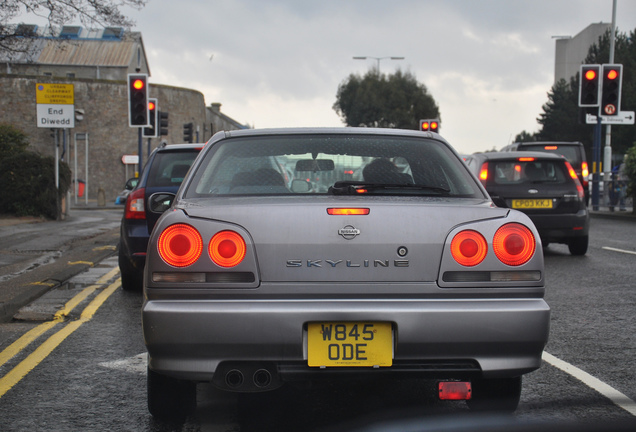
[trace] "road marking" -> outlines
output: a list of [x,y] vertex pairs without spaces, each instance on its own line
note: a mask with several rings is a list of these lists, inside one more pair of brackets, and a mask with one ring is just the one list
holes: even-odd
[[621,253],[630,254],[636,255],[636,252],[632,251],[624,250],[616,248],[610,247],[602,247],[602,249]]
[[0,353],[0,366],[1,366],[20,352],[37,338],[60,322],[60,320],[53,320],[41,324],[30,330],[6,348]]
[[551,365],[565,372],[584,383],[584,384],[598,392],[609,399],[615,404],[636,417],[636,402],[624,394],[598,379],[584,371],[544,351],[542,358]]
[[64,318],[68,316],[76,306],[84,300],[97,289],[101,286],[106,284],[119,272],[119,268],[115,267],[97,280],[96,285],[89,286],[76,295],[64,305],[64,307],[56,312],[52,321],[45,322],[30,330],[6,348],[0,354],[0,367],[12,358],[18,354],[40,336],[52,328],[59,323],[63,322]]
[[70,262],[70,261],[66,264],[70,265],[74,265],[83,264],[91,266],[91,267],[95,265],[94,264],[93,262],[85,261],[78,261]]
[[83,324],[91,320],[95,313],[108,297],[114,293],[121,285],[121,279],[118,279],[102,291],[96,296],[82,312],[80,319],[69,323],[51,336],[20,363],[0,379],[0,398],[46,358],[56,348],[70,335],[78,329]]
[[42,282],[36,282],[29,284],[32,285],[39,285],[52,287],[58,284],[56,283],[58,282],[46,282],[40,281]]

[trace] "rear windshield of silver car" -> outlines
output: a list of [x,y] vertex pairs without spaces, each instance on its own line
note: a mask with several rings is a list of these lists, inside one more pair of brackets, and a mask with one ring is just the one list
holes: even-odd
[[434,140],[414,137],[371,135],[320,135],[285,135],[229,138],[216,143],[207,153],[197,168],[185,194],[185,198],[237,195],[323,194],[358,195],[363,194],[462,197],[483,197],[481,190],[460,160],[445,144]]

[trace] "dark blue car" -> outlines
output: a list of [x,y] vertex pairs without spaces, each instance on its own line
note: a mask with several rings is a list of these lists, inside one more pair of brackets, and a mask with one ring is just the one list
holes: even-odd
[[160,214],[149,212],[147,208],[149,196],[158,192],[167,192],[176,193],[194,160],[202,148],[204,144],[176,144],[159,147],[150,155],[137,186],[127,197],[124,214],[121,225],[121,231],[119,249],[119,264],[122,282],[122,289],[127,290],[141,290],[142,286],[146,252],[150,234]]

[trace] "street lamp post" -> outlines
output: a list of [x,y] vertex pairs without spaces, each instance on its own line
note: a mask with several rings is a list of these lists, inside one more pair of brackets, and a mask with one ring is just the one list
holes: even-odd
[[377,62],[377,69],[379,74],[380,72],[380,61],[385,59],[396,60],[403,60],[406,58],[404,57],[398,57],[394,56],[386,57],[382,57],[362,56],[354,56],[353,59],[358,60],[375,59]]

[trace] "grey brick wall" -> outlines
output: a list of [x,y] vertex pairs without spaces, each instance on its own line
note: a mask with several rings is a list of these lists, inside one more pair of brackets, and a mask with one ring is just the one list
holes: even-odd
[[[77,141],[77,154],[78,160],[77,177],[88,182],[88,198],[96,201],[99,188],[103,189],[107,203],[112,203],[123,187],[127,178],[134,176],[135,171],[133,166],[126,167],[122,162],[122,155],[138,153],[138,130],[128,126],[127,83],[123,81],[91,80],[87,79],[60,79],[38,76],[30,77],[11,75],[0,75],[0,122],[13,125],[24,131],[30,138],[29,150],[52,156],[56,153],[54,133],[58,133],[62,144],[62,129],[38,128],[37,124],[35,89],[37,83],[55,83],[74,84],[74,109],[84,109],[84,120],[75,122],[75,128],[67,130],[67,141],[64,159],[74,171],[74,135],[87,133],[89,148],[88,178],[86,175],[85,158],[85,140]],[[190,122],[200,129],[200,142],[205,142],[209,137],[209,130],[206,134],[206,108],[203,95],[196,90],[167,86],[150,84],[150,96],[158,99],[160,109],[169,113],[169,136],[151,139],[151,149],[156,148],[162,140],[168,143],[181,143],[183,139],[183,124]],[[143,162],[147,156],[147,138],[143,138]],[[60,156],[64,150],[60,147]]]

